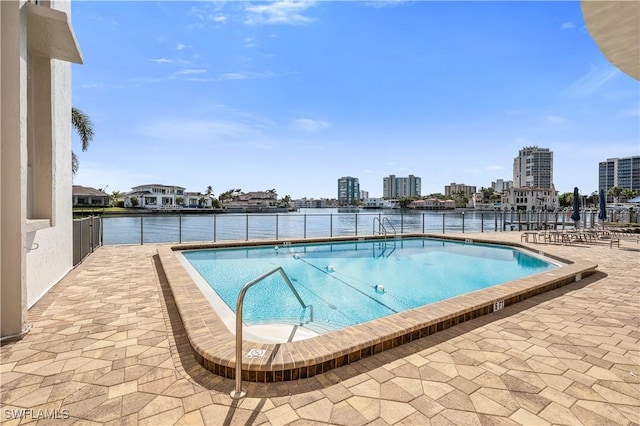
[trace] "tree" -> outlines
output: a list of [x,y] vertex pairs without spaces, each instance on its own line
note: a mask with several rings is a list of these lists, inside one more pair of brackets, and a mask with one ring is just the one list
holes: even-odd
[[[86,151],[94,136],[94,131],[93,124],[89,117],[80,110],[72,106],[72,126],[78,134],[82,143],[82,151]],[[79,164],[78,158],[74,152],[72,152],[72,174],[75,176],[78,170]]]
[[110,196],[110,199],[113,206],[116,206],[119,198],[121,197],[121,192],[116,190],[114,192],[113,190]]
[[207,187],[204,196],[205,206],[206,208],[206,203],[208,200],[211,205],[211,207],[213,207],[212,198],[214,197],[213,190],[212,186],[210,185],[208,186]]
[[455,202],[457,208],[462,208],[466,207],[469,200],[468,196],[467,195],[464,191],[458,191],[453,193],[452,192],[452,197]]
[[608,193],[608,195],[610,195],[614,198],[614,202],[617,203],[619,202],[619,198],[623,192],[625,190],[624,189],[618,186],[614,186],[607,191]]
[[285,207],[289,207],[289,202],[290,204],[291,199],[290,195],[285,195],[285,196],[281,198],[281,200]]

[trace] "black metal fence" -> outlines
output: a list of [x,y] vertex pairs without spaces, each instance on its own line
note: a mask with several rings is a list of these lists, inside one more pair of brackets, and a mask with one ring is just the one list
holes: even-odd
[[102,242],[101,238],[102,234],[102,222],[99,216],[93,216],[80,219],[73,219],[73,265],[75,266],[84,260],[96,248],[100,246]]

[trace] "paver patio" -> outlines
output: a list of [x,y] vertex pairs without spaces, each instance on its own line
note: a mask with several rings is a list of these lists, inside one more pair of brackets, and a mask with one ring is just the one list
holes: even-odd
[[[545,251],[565,258],[588,260],[599,264],[598,272],[588,278],[421,339],[308,379],[270,384],[246,383],[248,397],[238,402],[228,396],[235,382],[216,376],[200,366],[194,358],[153,245],[102,247],[60,282],[28,312],[33,328],[23,340],[1,346],[1,424],[146,424],[150,425],[295,424],[554,424],[640,424],[640,247],[636,241],[622,241],[619,248],[603,243],[543,246]],[[477,234],[483,237],[520,243],[520,232]]]

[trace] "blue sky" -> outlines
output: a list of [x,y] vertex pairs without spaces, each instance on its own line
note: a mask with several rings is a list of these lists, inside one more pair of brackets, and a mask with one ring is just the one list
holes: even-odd
[[586,195],[598,189],[598,163],[608,158],[640,155],[640,84],[608,63],[585,28],[579,2],[478,2],[323,1],[228,2],[73,1],[73,27],[84,57],[84,65],[73,65],[73,105],[91,116],[97,133],[88,151],[82,152],[76,134],[72,145],[81,163],[74,184],[125,191],[138,184],[157,183],[184,186],[189,191],[203,191],[211,184],[216,195],[233,187],[246,191],[276,189],[279,196],[336,198],[338,177],[355,176],[372,197],[382,195],[382,178],[389,175],[422,177],[422,195],[441,191],[452,182],[488,187],[497,179],[512,180],[513,159],[523,147],[537,145],[554,151],[554,183],[560,192],[571,192],[576,185]]

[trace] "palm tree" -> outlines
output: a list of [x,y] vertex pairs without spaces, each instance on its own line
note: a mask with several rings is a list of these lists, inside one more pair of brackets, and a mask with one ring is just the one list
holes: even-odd
[[[82,144],[82,151],[86,151],[93,138],[94,134],[93,124],[89,117],[80,110],[72,106],[72,125],[73,127],[80,137]],[[78,170],[79,164],[76,154],[72,152],[72,174],[75,176]]]
[[211,185],[207,186],[203,199],[205,200],[205,208],[206,206],[207,208],[206,203],[208,200],[210,204],[208,207],[213,207],[213,203],[211,201],[214,196],[213,191],[213,189]]

